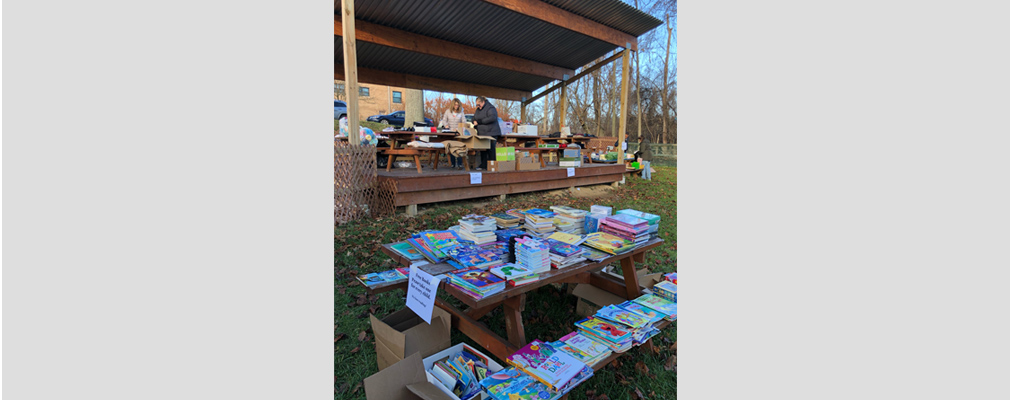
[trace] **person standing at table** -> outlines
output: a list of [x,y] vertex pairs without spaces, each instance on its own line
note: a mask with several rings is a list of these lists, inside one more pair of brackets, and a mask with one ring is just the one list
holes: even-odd
[[[461,102],[458,98],[453,98],[450,104],[450,108],[445,111],[439,123],[439,127],[450,129],[448,130],[456,131],[461,124],[465,124],[466,121]],[[463,164],[462,158],[449,155],[452,168],[461,169]]]
[[501,130],[497,110],[492,104],[490,104],[484,96],[477,96],[476,103],[477,108],[474,114],[473,119],[478,136],[491,136],[490,148],[481,152],[481,160],[477,170],[486,170],[488,161],[495,157],[496,142],[501,135]]

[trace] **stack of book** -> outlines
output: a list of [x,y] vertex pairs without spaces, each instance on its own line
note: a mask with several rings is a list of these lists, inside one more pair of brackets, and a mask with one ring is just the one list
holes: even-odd
[[650,235],[653,239],[658,236],[659,223],[661,218],[660,216],[631,209],[623,209],[625,210],[620,210],[615,213],[619,215],[621,214],[628,215],[639,218],[644,220],[648,222]]
[[458,264],[457,268],[476,268],[486,270],[491,267],[499,265],[504,262],[496,252],[490,249],[478,246],[460,245],[453,248],[446,250],[446,254],[454,261]]
[[469,268],[452,272],[447,273],[449,279],[448,283],[465,293],[478,300],[501,292],[505,287],[505,280],[496,276],[489,272],[478,268]]
[[585,239],[585,237],[581,235],[574,234],[562,232],[555,232],[548,237],[548,238],[556,240],[565,243],[573,245],[579,245],[583,243]]
[[591,367],[610,356],[612,352],[609,347],[576,331],[564,336],[556,342],[550,343],[554,348],[567,353]]
[[577,235],[581,235],[585,233],[585,219],[589,212],[566,206],[554,206],[550,207],[552,211],[556,212],[557,230],[563,232],[569,233]]
[[459,234],[462,239],[469,240],[477,244],[483,244],[496,241],[496,236],[493,232],[497,229],[496,220],[493,218],[481,215],[469,214],[458,220],[461,228]]
[[617,306],[648,320],[650,324],[654,325],[662,321],[662,320],[668,316],[655,310],[633,301],[632,299],[619,304]]
[[516,240],[515,253],[516,263],[535,273],[540,273],[549,272],[551,268],[550,257],[550,247],[546,242],[533,238],[520,238]]
[[665,280],[655,284],[652,288],[653,293],[671,302],[676,303],[677,301],[677,285],[671,282]]
[[606,206],[592,205],[589,214],[585,217],[584,228],[584,233],[587,234],[597,232],[599,229],[599,225],[602,220],[611,214],[612,208]]
[[501,265],[491,268],[491,273],[498,277],[506,280],[506,287],[512,287],[520,286],[535,282],[539,280],[538,274],[522,266],[511,263]]
[[414,235],[406,241],[423,255],[423,257],[433,263],[441,263],[448,259],[445,250],[459,245],[458,241],[460,238],[455,232],[448,230],[444,231],[424,231]]
[[565,268],[582,262],[587,259],[581,255],[585,252],[580,246],[573,245],[561,242],[554,239],[549,238],[545,240],[550,248],[550,254],[551,266],[557,269]]
[[521,227],[525,218],[525,210],[521,209],[511,209],[504,212],[508,215],[510,215],[515,217],[519,219],[519,226]]
[[602,260],[612,256],[612,255],[601,251],[594,248],[583,245],[584,246],[580,246],[584,251],[583,256],[589,260],[594,261],[602,261]]
[[496,213],[489,215],[495,219],[498,229],[513,229],[519,227],[521,219],[518,217],[505,213]]
[[640,345],[659,332],[650,321],[650,318],[646,318],[617,306],[613,305],[609,305],[599,309],[594,317],[605,320],[615,324],[617,326],[631,332],[632,336],[633,345]]
[[619,214],[607,217],[601,221],[600,231],[605,232],[629,241],[633,243],[637,246],[645,243],[650,240],[649,225],[645,220],[625,214]]
[[664,280],[670,281],[671,282],[675,284],[677,284],[677,274],[675,271],[674,273],[670,273],[663,275]]
[[631,348],[633,344],[633,332],[629,329],[618,323],[612,322],[591,316],[575,323],[578,332],[606,346],[613,352],[622,353]]
[[445,359],[433,362],[430,372],[437,380],[459,398],[463,400],[469,399],[479,395],[482,389],[481,380],[486,379],[490,372],[488,367],[481,358],[466,351],[463,351],[452,355]]
[[676,320],[677,316],[677,304],[669,301],[653,294],[647,294],[637,298],[632,301],[662,314],[666,320]]
[[479,247],[489,250],[497,254],[501,259],[505,260],[508,252],[508,242],[497,241],[481,245]]
[[538,340],[534,340],[507,358],[506,362],[542,383],[551,390],[560,394],[566,393],[582,382],[592,376],[592,369],[584,363],[569,355],[553,348],[550,344]]
[[622,254],[630,251],[635,248],[635,244],[629,241],[605,232],[596,232],[588,234],[584,243],[585,245],[609,254],[614,255]]
[[[508,367],[492,374],[480,381],[480,385],[490,398],[497,400],[526,399],[540,399],[551,398],[550,388],[521,370],[514,367]],[[542,393],[550,397],[541,397]],[[560,397],[560,395],[556,395],[553,397]]]
[[545,238],[555,231],[554,218],[556,213],[540,209],[531,209],[526,211],[525,218],[524,229],[531,235],[541,238]]

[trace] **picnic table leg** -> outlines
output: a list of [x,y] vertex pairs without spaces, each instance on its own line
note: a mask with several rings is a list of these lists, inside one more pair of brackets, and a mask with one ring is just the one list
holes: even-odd
[[507,298],[503,303],[503,310],[505,315],[506,329],[509,341],[515,346],[520,348],[526,345],[526,341],[521,312],[522,310],[522,297],[526,296],[524,294],[517,297]]
[[417,172],[420,174],[422,173],[421,168],[421,164],[419,160],[419,156],[415,154],[413,157],[415,164],[417,168]]
[[479,319],[488,313],[494,310],[497,306],[499,305],[495,304],[481,308],[471,308],[465,311],[467,316],[475,320]]
[[393,163],[394,157],[393,153],[388,155],[387,166],[386,171],[389,172]]
[[[627,299],[631,300],[641,296],[641,292],[634,266],[634,255],[621,259],[621,264],[625,281],[625,285],[627,292]],[[641,345],[644,350],[650,353],[654,351],[651,338]]]
[[472,319],[466,314],[462,312],[452,305],[442,299],[436,298],[435,305],[451,314],[451,326],[475,341],[482,347],[501,360],[504,360],[518,350],[519,348],[490,330],[483,324]]

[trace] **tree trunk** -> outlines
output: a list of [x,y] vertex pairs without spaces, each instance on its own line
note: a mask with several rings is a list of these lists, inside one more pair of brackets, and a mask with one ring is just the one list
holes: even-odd
[[405,117],[404,128],[408,129],[413,127],[413,122],[424,122],[424,106],[423,93],[421,90],[411,89],[404,89],[403,98],[405,110]]
[[666,52],[664,64],[663,81],[662,103],[661,115],[663,131],[663,143],[669,143],[668,134],[669,134],[667,121],[669,113],[669,81],[668,77],[669,67],[670,52],[672,36],[672,25],[670,25],[670,18],[669,14],[666,14],[666,22],[668,33],[668,39],[666,48]]

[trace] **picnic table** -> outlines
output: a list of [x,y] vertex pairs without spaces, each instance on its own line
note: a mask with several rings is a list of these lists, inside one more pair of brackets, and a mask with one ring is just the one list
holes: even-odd
[[[422,154],[427,154],[433,170],[437,170],[439,164],[440,156],[445,150],[441,148],[423,148],[425,147],[412,148],[404,145],[421,136],[428,136],[428,142],[437,143],[454,139],[460,135],[456,132],[426,132],[404,131],[386,131],[381,133],[390,139],[386,139],[390,144],[390,148],[384,151],[388,157],[386,170],[390,172],[393,161],[397,156],[413,156],[417,169],[418,174],[422,173],[419,157]],[[467,161],[467,170],[469,170],[469,164]]]
[[[643,262],[646,252],[663,244],[664,240],[655,238],[631,251],[595,262],[587,261],[576,265],[539,274],[539,280],[529,284],[505,289],[499,293],[479,299],[474,298],[451,285],[441,281],[439,288],[467,306],[466,310],[460,310],[451,304],[439,298],[435,298],[435,305],[451,314],[451,326],[474,340],[502,361],[528,343],[525,335],[522,312],[525,308],[525,293],[552,283],[573,283],[588,284],[631,300],[641,296],[643,289],[639,284],[633,263]],[[492,311],[502,305],[506,325],[507,339],[493,332],[477,320]],[[366,288],[371,294],[400,289],[406,291],[408,280]],[[392,249],[393,243],[382,245],[381,251],[403,266],[409,266],[411,261]],[[624,277],[622,281],[601,272],[604,266],[616,262],[620,263]],[[624,353],[616,353],[594,366],[594,370],[599,370]],[[651,339],[641,345],[651,352]],[[665,321],[656,327],[665,328],[670,322]]]

